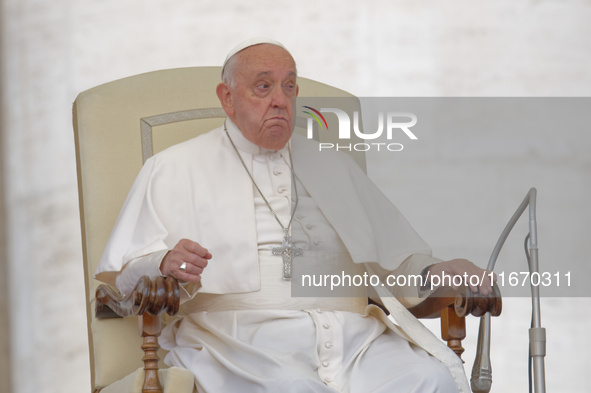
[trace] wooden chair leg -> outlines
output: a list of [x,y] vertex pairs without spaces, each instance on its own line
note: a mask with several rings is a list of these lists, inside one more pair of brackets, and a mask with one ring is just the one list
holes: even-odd
[[460,358],[464,350],[461,342],[466,336],[465,318],[457,315],[454,308],[453,304],[442,309],[440,314],[441,318],[441,335],[443,340],[447,341],[448,345]]
[[145,374],[144,383],[142,390],[142,393],[162,393],[162,389],[158,375],[158,364],[159,358],[157,352],[160,347],[158,342],[158,338],[161,332],[161,326],[160,317],[152,315],[146,312],[142,316],[141,321],[141,335],[143,339],[142,349],[145,355],[143,357]]
[[157,277],[152,281],[146,276],[142,276],[131,293],[123,298],[117,290],[107,284],[102,284],[97,287],[95,298],[96,302],[95,309],[96,317],[100,319],[126,317],[134,315],[139,317],[139,333],[143,340],[142,349],[145,353],[143,358],[145,375],[142,393],[162,393],[162,389],[158,375],[158,351],[160,347],[158,341],[161,331],[161,320],[159,316],[163,311],[172,316],[177,314],[180,304],[180,293],[178,281],[172,277]]

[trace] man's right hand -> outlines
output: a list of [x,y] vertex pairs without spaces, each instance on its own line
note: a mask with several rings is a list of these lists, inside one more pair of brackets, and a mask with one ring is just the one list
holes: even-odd
[[[201,274],[207,265],[212,256],[209,252],[198,243],[187,239],[181,239],[164,257],[160,265],[160,270],[163,275],[167,276],[171,276],[183,281],[190,282],[198,282],[201,278]],[[186,265],[185,270],[180,269],[184,262]]]

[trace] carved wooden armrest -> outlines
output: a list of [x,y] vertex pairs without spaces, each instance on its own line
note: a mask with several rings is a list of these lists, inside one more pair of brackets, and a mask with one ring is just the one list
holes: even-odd
[[416,318],[427,318],[440,316],[441,320],[442,338],[448,342],[448,346],[460,357],[464,350],[461,344],[461,340],[465,338],[466,333],[465,326],[465,316],[471,314],[477,317],[483,316],[487,311],[493,316],[500,316],[502,309],[502,300],[499,288],[495,282],[492,294],[484,296],[479,293],[474,293],[467,287],[461,287],[455,290],[450,287],[439,287],[424,300],[415,306],[408,309]]
[[158,277],[152,281],[146,276],[142,276],[133,291],[127,297],[122,297],[118,291],[107,285],[103,284],[99,285],[96,291],[96,298],[95,314],[98,319],[134,316],[141,316],[141,335],[143,339],[142,349],[145,354],[143,359],[145,375],[142,393],[163,393],[158,377],[158,357],[157,353],[159,349],[158,338],[161,332],[161,323],[159,315],[164,312],[172,316],[178,312],[180,304],[180,294],[178,281],[171,277]]

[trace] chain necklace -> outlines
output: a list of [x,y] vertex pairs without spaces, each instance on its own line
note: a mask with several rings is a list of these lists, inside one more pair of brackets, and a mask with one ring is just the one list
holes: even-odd
[[282,256],[283,264],[283,280],[290,280],[292,276],[292,260],[294,256],[303,256],[303,249],[294,246],[291,236],[289,232],[297,206],[299,201],[295,179],[295,173],[293,168],[293,164],[291,151],[289,151],[290,167],[292,182],[295,192],[295,201],[291,216],[287,226],[284,226],[266,198],[258,186],[229,134],[226,126],[226,122],[224,122],[224,130],[244,168],[256,189],[263,199],[271,213],[284,231],[284,235],[281,247],[272,247],[272,254]]

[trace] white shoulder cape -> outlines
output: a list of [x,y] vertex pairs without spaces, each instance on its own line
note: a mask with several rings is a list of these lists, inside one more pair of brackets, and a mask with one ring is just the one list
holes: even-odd
[[[200,292],[221,294],[257,291],[260,287],[253,193],[253,186],[222,128],[219,128],[158,153],[146,161],[135,181],[121,211],[98,267],[97,278],[102,279],[109,276],[106,272],[118,272],[130,260],[159,251],[171,249],[183,237],[200,243],[212,253],[213,258],[202,275]],[[291,143],[295,173],[341,238],[356,263],[377,262],[385,271],[393,271],[409,256],[416,253],[430,255],[430,249],[401,214],[346,154],[327,151],[319,152],[317,143],[294,134]]]

